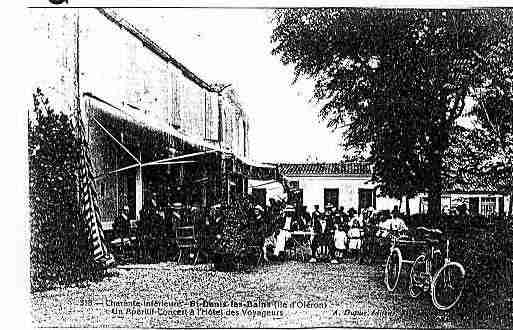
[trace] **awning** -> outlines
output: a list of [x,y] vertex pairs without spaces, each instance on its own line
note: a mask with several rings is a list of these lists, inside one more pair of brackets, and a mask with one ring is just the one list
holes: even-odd
[[204,151],[211,150],[217,150],[222,151],[218,146],[192,136],[185,135],[172,127],[164,123],[162,119],[157,118],[153,116],[148,115],[141,110],[122,109],[90,93],[84,93],[86,108],[103,114],[119,120],[123,122],[124,126],[133,126],[155,132],[155,133],[177,139],[191,146]]
[[[276,180],[280,182],[283,180],[276,165],[260,163],[243,156],[237,155],[214,144],[191,136],[185,135],[172,127],[164,123],[163,120],[146,114],[142,111],[128,109],[124,110],[90,93],[84,93],[86,108],[90,112],[90,117],[123,149],[133,158],[136,163],[132,165],[122,167],[108,173],[112,173],[140,166],[172,164],[179,162],[191,162],[188,158],[217,153],[233,160],[232,167],[230,172],[242,175],[248,179],[265,180]],[[146,137],[150,135],[153,144],[162,144],[167,146],[165,147],[180,145],[184,147],[183,152],[172,157],[164,157],[160,159],[154,159],[143,164],[115,137],[108,131],[120,127],[125,131],[139,132],[136,134],[141,136],[140,129],[148,131],[142,134]],[[116,121],[109,124],[105,121]]]

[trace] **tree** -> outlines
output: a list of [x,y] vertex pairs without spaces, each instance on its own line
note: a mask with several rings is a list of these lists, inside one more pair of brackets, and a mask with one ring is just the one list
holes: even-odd
[[286,9],[274,11],[273,20],[274,28],[271,40],[274,44],[273,54],[280,56],[282,64],[294,66],[296,78],[307,77],[315,81],[314,97],[324,102],[320,114],[332,128],[344,128],[345,145],[350,148],[365,148],[370,146],[371,154],[370,158],[374,164],[374,180],[381,182],[383,190],[392,195],[409,195],[420,192],[429,192],[429,211],[435,215],[440,214],[442,183],[444,178],[443,158],[450,145],[450,138],[458,119],[462,115],[469,91],[482,87],[488,74],[487,67],[481,63],[511,38],[511,12],[507,10],[426,10],[334,9]]
[[483,86],[475,91],[474,96],[476,102],[472,113],[476,115],[481,125],[476,129],[481,140],[480,145],[489,147],[483,149],[486,159],[482,164],[481,170],[489,181],[492,178],[498,186],[510,194],[509,214],[513,214],[513,48],[511,39],[503,42],[499,51],[485,62],[490,73]]
[[30,269],[32,290],[48,289],[57,283],[67,283],[90,277],[95,271],[89,247],[88,232],[87,224],[79,218],[79,210],[76,174],[80,147],[79,142],[74,133],[74,127],[69,116],[53,110],[48,100],[38,88],[33,95],[33,107],[31,111],[32,119],[28,124],[29,182],[29,198],[31,233]]

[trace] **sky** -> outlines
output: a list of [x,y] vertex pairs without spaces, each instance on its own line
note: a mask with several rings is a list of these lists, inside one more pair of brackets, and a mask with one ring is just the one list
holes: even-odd
[[319,105],[312,100],[313,83],[304,79],[293,85],[293,68],[284,66],[278,56],[271,55],[272,46],[270,38],[272,32],[271,11],[260,9],[140,9],[119,9],[119,13],[147,33],[175,58],[204,80],[210,82],[219,81],[231,83],[238,92],[245,111],[250,115],[250,158],[259,161],[278,162],[296,162],[305,161],[308,156],[324,161],[337,161],[341,158],[340,134],[329,129],[318,117]]

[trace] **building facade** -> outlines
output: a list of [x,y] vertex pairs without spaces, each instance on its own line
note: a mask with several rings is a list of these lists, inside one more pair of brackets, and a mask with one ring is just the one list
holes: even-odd
[[249,150],[249,120],[247,114],[220,89],[203,80],[179,62],[150,38],[148,33],[135,26],[112,10],[102,9],[71,9],[53,10],[31,9],[33,24],[33,41],[39,53],[31,87],[41,89],[54,109],[72,116],[77,113],[85,124],[103,224],[107,230],[123,205],[130,206],[131,216],[135,220],[150,193],[156,192],[164,203],[179,202],[207,206],[229,198],[235,194],[247,191],[249,176],[276,176],[275,168],[248,164]]
[[[305,206],[311,212],[315,205],[319,205],[320,211],[324,210],[324,206],[329,203],[337,207],[343,206],[346,210],[353,208],[358,211],[371,205],[377,210],[391,210],[397,205],[401,211],[406,213],[406,199],[402,200],[381,196],[376,184],[371,182],[372,172],[372,166],[368,163],[338,163],[284,163],[278,164],[280,173],[286,178],[299,203]],[[470,212],[487,216],[508,213],[510,202],[510,196],[490,186],[484,187],[478,181],[467,178],[465,185],[455,185],[446,188],[442,196],[442,208],[448,211],[464,203]],[[261,183],[255,182],[251,191],[263,201],[278,195],[282,192],[275,193],[279,188],[276,183]],[[408,200],[410,214],[427,213],[427,194],[421,194]]]
[[279,170],[287,179],[292,189],[296,190],[299,200],[310,211],[314,210],[314,205],[319,205],[320,210],[323,211],[325,205],[329,203],[338,208],[342,206],[347,210],[353,208],[358,211],[371,205],[376,209],[390,209],[395,205],[399,205],[400,201],[384,197],[380,197],[375,184],[370,182],[372,171],[371,164],[367,163],[339,163],[283,163],[279,164]]

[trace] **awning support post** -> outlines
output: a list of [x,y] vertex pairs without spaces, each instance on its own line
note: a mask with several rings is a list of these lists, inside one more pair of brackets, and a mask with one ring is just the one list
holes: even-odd
[[[143,181],[142,170],[141,161],[137,161],[139,162],[139,166],[137,167],[135,185],[136,183],[135,196],[135,200],[136,204],[135,208],[136,218],[138,220],[140,220],[140,211],[142,210],[143,206],[144,197],[143,194]],[[139,156],[142,161],[141,155],[141,151],[139,149]]]

